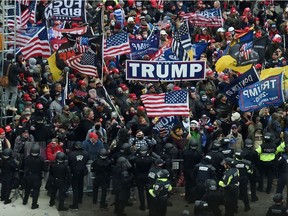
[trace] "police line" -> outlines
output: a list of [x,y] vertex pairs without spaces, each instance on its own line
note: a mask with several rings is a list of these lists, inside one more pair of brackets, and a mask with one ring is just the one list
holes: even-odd
[[156,62],[137,60],[126,60],[126,80],[133,80],[156,81],[181,81],[196,80],[200,80],[205,79],[205,75],[206,61],[191,61],[187,62],[181,61],[173,61],[175,62],[167,61],[162,61]]

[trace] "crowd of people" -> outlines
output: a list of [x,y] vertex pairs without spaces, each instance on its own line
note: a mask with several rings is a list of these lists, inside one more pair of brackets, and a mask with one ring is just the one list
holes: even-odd
[[[138,187],[139,209],[145,211],[148,207],[150,215],[166,215],[167,206],[172,204],[168,201],[173,186],[185,186],[184,199],[190,203],[195,203],[195,215],[222,215],[219,206],[224,204],[226,216],[234,215],[238,210],[238,199],[243,201],[246,211],[251,210],[249,203],[258,201],[257,193],[276,193],[273,200],[276,204],[269,208],[267,215],[287,215],[287,210],[283,205],[283,189],[287,187],[288,127],[287,105],[265,107],[253,112],[241,112],[237,105],[228,100],[224,90],[227,85],[241,75],[229,68],[219,74],[215,70],[215,64],[229,44],[233,42],[237,30],[254,29],[254,39],[268,34],[270,41],[265,53],[265,60],[254,65],[260,76],[262,69],[286,66],[288,46],[288,7],[284,1],[158,1],[129,1],[87,1],[87,12],[88,22],[95,32],[100,32],[99,15],[103,12],[103,34],[107,37],[122,32],[128,33],[130,38],[146,40],[151,33],[160,35],[159,48],[170,43],[185,13],[202,11],[209,8],[221,8],[223,19],[223,27],[194,27],[190,22],[191,43],[204,42],[208,43],[207,49],[201,54],[200,59],[206,61],[206,79],[197,81],[162,82],[125,81],[125,61],[131,56],[109,57],[104,59],[97,51],[98,71],[99,77],[91,77],[65,66],[59,80],[54,80],[47,61],[41,58],[24,59],[22,53],[18,53],[15,59],[13,54],[8,54],[4,63],[4,72],[9,70],[9,86],[3,88],[2,115],[10,115],[14,116],[3,121],[0,129],[1,177],[1,200],[6,204],[11,203],[10,194],[12,189],[19,186],[26,192],[22,203],[26,205],[32,192],[32,209],[38,208],[38,201],[42,178],[42,172],[47,172],[49,163],[49,176],[46,187],[50,195],[50,206],[54,206],[57,190],[59,195],[59,210],[68,210],[64,205],[65,194],[71,184],[73,193],[73,203],[68,207],[78,209],[83,197],[83,179],[89,172],[93,172],[93,203],[98,204],[98,189],[101,188],[100,209],[107,209],[106,196],[112,179],[112,187],[115,198],[114,213],[119,216],[123,216],[125,207],[131,204],[130,196],[131,188]],[[190,116],[177,116],[178,122],[171,130],[162,126],[158,131],[152,130],[160,118],[148,118],[145,108],[140,98],[141,94],[153,94],[182,90],[188,91]],[[37,16],[38,21],[43,20],[46,1],[40,1]],[[183,161],[176,170],[172,167],[175,159]],[[80,22],[66,22],[72,28],[84,24]],[[274,178],[278,179],[276,191],[272,190],[272,183]],[[248,195],[248,184],[251,191],[251,200]],[[146,55],[141,58],[148,61],[150,56]],[[91,165],[91,170],[87,170],[88,160]],[[267,183],[264,189],[264,179],[267,175]],[[101,51],[101,43],[96,48]],[[63,90],[67,86],[68,92]],[[156,31],[150,31],[156,27]]]

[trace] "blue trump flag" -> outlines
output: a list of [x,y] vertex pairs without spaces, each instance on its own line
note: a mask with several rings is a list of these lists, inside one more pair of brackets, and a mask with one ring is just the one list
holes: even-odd
[[152,54],[158,51],[159,47],[159,34],[154,34],[147,39],[148,40],[133,39],[129,39],[130,41],[131,53],[132,59],[137,60],[142,59],[143,56]]
[[269,77],[263,80],[253,84],[244,88],[239,91],[239,107],[241,111],[245,112],[258,110],[264,107],[279,105],[283,103],[284,101],[283,89],[282,85],[283,81],[283,75],[281,72],[281,74],[274,76]]
[[260,80],[258,74],[255,70],[253,66],[252,68],[247,71],[234,80],[225,87],[224,92],[228,99],[230,101],[234,104],[236,104],[238,103],[239,95],[238,91]]
[[194,56],[195,59],[198,60],[200,59],[201,54],[205,51],[208,44],[209,43],[201,42],[199,43],[192,44],[192,48]]
[[152,129],[155,133],[159,133],[161,129],[165,128],[166,132],[170,132],[171,130],[174,126],[175,125],[179,124],[179,122],[176,116],[169,116],[165,117],[161,117],[159,120]]

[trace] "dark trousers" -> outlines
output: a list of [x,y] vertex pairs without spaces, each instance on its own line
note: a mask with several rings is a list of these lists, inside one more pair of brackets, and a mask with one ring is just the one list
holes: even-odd
[[78,207],[78,204],[81,203],[82,203],[83,193],[84,176],[84,172],[73,172],[71,184],[72,185],[73,197],[73,204],[71,204],[75,207]]
[[233,187],[229,186],[225,188],[224,193],[225,211],[225,216],[234,216],[234,214],[237,210],[238,194],[239,194],[238,189],[237,187]]
[[[147,185],[148,183],[148,179],[142,179],[138,178],[136,181],[137,189],[138,189],[138,193],[140,205],[140,207],[145,208],[146,208],[145,201],[145,192],[147,196],[147,193],[148,195],[148,189]],[[148,197],[146,196],[147,204],[149,207],[149,201]]]
[[264,175],[268,176],[267,177],[267,183],[266,192],[270,193],[271,191],[272,186],[273,178],[274,162],[273,161],[265,162],[261,161],[260,164],[259,169],[260,173],[259,186],[259,190],[263,191],[263,183]]
[[107,192],[109,185],[109,179],[105,178],[97,177],[94,179],[93,186],[93,203],[96,204],[98,199],[98,191],[100,187],[101,189],[101,194],[100,207],[105,207],[106,205],[106,200]]
[[151,204],[149,210],[149,216],[166,216],[167,209],[168,197],[161,197],[157,198],[153,198],[153,201],[152,199]]
[[188,172],[184,171],[185,187],[185,200],[188,201],[192,199],[192,195],[193,181],[191,177],[191,172],[193,171]]
[[277,193],[283,193],[283,192],[285,185],[288,186],[288,175],[287,173],[285,174],[280,174],[277,184],[276,194]]
[[65,193],[66,191],[64,180],[60,180],[54,179],[56,180],[51,180],[52,182],[52,186],[50,188],[51,195],[50,198],[50,204],[54,204],[55,203],[55,199],[56,197],[57,191],[59,191],[58,195],[59,199],[59,208],[63,208],[64,206]]
[[23,201],[23,203],[27,203],[29,196],[31,192],[31,190],[33,190],[32,197],[32,206],[38,205],[37,204],[38,200],[40,191],[41,183],[41,176],[32,174],[25,177],[25,193]]
[[240,177],[239,182],[240,183],[239,188],[239,199],[243,201],[245,208],[249,208],[250,207],[249,203],[248,190],[248,177],[246,176],[242,176],[244,177]]
[[118,216],[123,216],[124,214],[124,210],[126,205],[127,205],[130,195],[130,188],[123,188],[116,193],[115,194],[115,199],[114,214],[116,214]]
[[13,177],[11,175],[5,176],[3,174],[1,181],[2,184],[1,189],[1,200],[6,201],[9,199],[11,193],[12,187]]
[[250,185],[251,194],[251,198],[254,199],[256,198],[256,185],[257,179],[256,174],[252,173],[254,174],[249,174],[248,177]]

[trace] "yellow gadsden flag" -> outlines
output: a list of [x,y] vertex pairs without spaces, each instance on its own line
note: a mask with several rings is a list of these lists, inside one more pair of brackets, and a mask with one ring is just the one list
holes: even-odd
[[0,33],[0,51],[4,50],[3,49],[3,43],[4,43],[3,39],[3,35],[4,34]]
[[62,72],[56,65],[56,52],[55,52],[47,59],[48,61],[48,63],[50,68],[51,74],[52,72],[53,80],[55,81],[59,80],[60,77]]
[[267,78],[271,76],[277,75],[283,72],[284,72],[284,74],[287,78],[288,76],[288,66],[284,66],[284,67],[273,68],[269,68],[261,71],[260,79],[262,80]]
[[221,72],[226,69],[231,69],[237,72],[242,73],[243,73],[249,70],[252,66],[252,64],[251,64],[244,66],[236,66],[237,63],[235,59],[229,55],[224,55],[216,62],[215,66],[216,66],[215,68],[217,72]]

